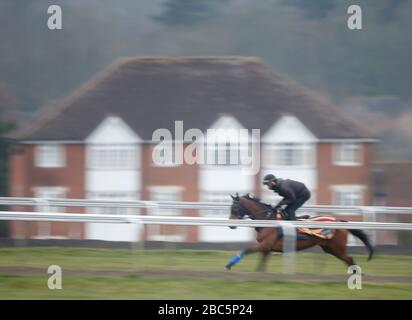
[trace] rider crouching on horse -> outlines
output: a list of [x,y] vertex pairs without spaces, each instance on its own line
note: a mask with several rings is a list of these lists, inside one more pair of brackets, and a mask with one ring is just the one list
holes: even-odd
[[296,220],[296,216],[295,214],[296,210],[302,206],[306,201],[310,199],[311,195],[309,190],[303,183],[296,181],[288,179],[283,179],[277,178],[272,174],[267,174],[263,180],[263,184],[267,186],[269,190],[271,190],[283,197],[283,198],[274,208],[275,213],[283,206],[287,206],[284,210],[284,220]]
[[[309,190],[303,183],[296,181],[288,179],[282,179],[276,178],[273,174],[269,174],[264,177],[263,182],[268,188],[284,198],[274,207],[274,212],[269,213],[268,220],[272,217],[273,213],[277,213],[278,209],[285,205],[286,207],[284,210],[284,220],[296,220],[295,212],[299,208],[308,200],[309,200],[311,195]],[[233,257],[225,267],[226,270],[229,270],[243,258],[247,253],[247,249],[237,254]]]

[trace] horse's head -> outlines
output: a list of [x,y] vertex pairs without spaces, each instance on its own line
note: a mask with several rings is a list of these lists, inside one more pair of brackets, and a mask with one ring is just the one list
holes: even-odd
[[[241,199],[237,193],[236,196],[231,195],[231,197],[233,201],[231,208],[229,219],[242,219],[246,217],[249,213],[247,208],[242,204]],[[236,229],[236,226],[230,226],[231,229]]]
[[[262,220],[267,219],[268,213],[271,213],[273,209],[270,205],[263,203],[257,198],[252,195],[248,194],[241,197],[237,194],[235,196],[231,195],[233,201],[230,214],[229,219],[243,219],[247,217],[253,220]],[[230,228],[234,229],[237,227],[232,226]]]

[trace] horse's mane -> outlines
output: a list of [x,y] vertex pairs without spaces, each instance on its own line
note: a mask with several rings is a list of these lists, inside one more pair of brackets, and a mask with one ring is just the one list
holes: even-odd
[[262,201],[260,199],[260,198],[250,193],[248,193],[242,196],[243,197],[244,197],[251,200],[258,202]]
[[271,205],[266,203],[262,202],[260,198],[253,195],[249,193],[246,194],[241,197],[243,197],[258,203],[259,204],[263,205],[269,208],[271,208]]

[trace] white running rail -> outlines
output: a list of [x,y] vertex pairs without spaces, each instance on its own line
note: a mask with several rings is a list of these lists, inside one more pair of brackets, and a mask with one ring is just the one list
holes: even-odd
[[283,224],[291,224],[295,227],[316,228],[349,229],[378,230],[412,230],[412,223],[393,223],[371,222],[316,222],[294,221],[258,220],[231,220],[224,218],[191,217],[177,216],[161,216],[139,215],[127,215],[95,214],[63,213],[37,212],[28,212],[0,211],[0,220],[27,221],[49,221],[72,222],[107,223],[132,223],[137,222],[143,224],[173,225],[210,226],[216,226],[227,227],[231,226],[244,227],[282,227]]
[[[87,199],[52,199],[32,198],[10,197],[0,197],[0,205],[17,206],[37,206],[41,202],[47,202],[50,206],[57,207],[93,207],[138,208],[153,208],[153,201],[141,201],[137,200],[131,201],[93,200]],[[329,213],[362,214],[366,211],[385,214],[412,214],[412,207],[393,207],[371,206],[343,206],[321,205],[308,205],[302,207],[299,211],[322,213]],[[195,209],[208,210],[229,209],[232,203],[192,202],[162,201],[155,202],[159,209]]]

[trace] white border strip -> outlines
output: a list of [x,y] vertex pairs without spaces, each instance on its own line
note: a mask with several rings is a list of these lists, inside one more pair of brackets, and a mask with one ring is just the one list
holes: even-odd
[[33,212],[20,212],[0,211],[0,220],[25,221],[49,221],[72,222],[109,223],[133,223],[146,224],[169,225],[215,226],[227,227],[231,226],[244,227],[281,227],[285,224],[292,225],[295,227],[312,228],[349,229],[378,230],[412,230],[412,223],[390,223],[368,222],[315,222],[293,221],[259,220],[233,220],[221,218],[189,217],[152,216],[134,215],[119,215],[97,214],[61,213]]

